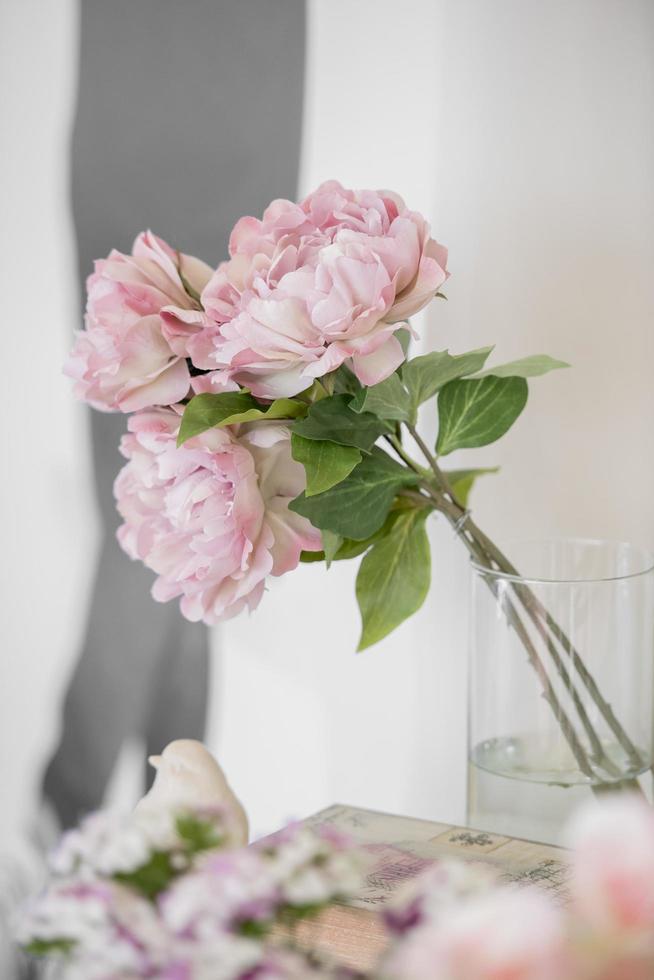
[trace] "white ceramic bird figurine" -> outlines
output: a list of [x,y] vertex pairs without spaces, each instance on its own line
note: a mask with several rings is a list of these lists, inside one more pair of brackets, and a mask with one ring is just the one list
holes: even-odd
[[136,815],[167,809],[222,807],[229,811],[231,818],[231,835],[235,846],[244,846],[248,841],[249,832],[247,816],[242,805],[230,787],[218,762],[201,742],[188,739],[172,741],[159,756],[151,756],[148,761],[156,770],[155,780],[148,793],[140,800],[135,809]]

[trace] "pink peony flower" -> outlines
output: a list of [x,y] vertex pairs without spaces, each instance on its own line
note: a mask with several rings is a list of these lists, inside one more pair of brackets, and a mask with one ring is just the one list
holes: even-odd
[[429,227],[422,216],[407,209],[399,196],[383,191],[350,191],[333,181],[324,184],[300,204],[282,200],[272,202],[260,220],[248,216],[237,222],[230,239],[230,259],[219,266],[200,297],[205,313],[165,311],[166,335],[188,353],[196,367],[215,372],[251,389],[257,397],[268,398],[294,395],[347,360],[362,383],[369,385],[385,379],[404,360],[401,346],[394,334],[407,318],[428,303],[446,279],[447,250],[429,237]]
[[401,980],[528,980],[563,980],[572,977],[567,964],[563,923],[560,915],[543,894],[533,890],[504,889],[486,894],[453,907],[438,920],[415,928],[394,949],[387,961],[384,976]]
[[143,560],[158,576],[153,588],[153,598],[163,602],[181,596],[181,611],[188,619],[212,624],[235,615],[245,607],[254,609],[262,597],[267,575],[281,575],[297,566],[301,550],[320,550],[322,536],[306,519],[288,510],[288,503],[305,488],[304,468],[290,457],[290,433],[286,426],[267,423],[210,430],[176,447],[180,419],[175,411],[157,408],[134,415],[120,448],[129,461],[117,478],[115,488],[118,509],[125,522],[118,531],[119,542],[130,557]]
[[189,371],[183,353],[166,339],[162,330],[162,307],[171,307],[181,315],[198,307],[186,290],[181,277],[199,294],[211,275],[210,268],[194,257],[176,253],[169,245],[148,231],[136,237],[131,256],[113,250],[108,257],[95,263],[95,271],[87,281],[88,299],[85,331],[80,332],[64,369],[76,382],[75,393],[97,409],[129,412],[155,405],[172,404],[184,398],[189,389]]
[[581,811],[572,823],[571,834],[573,848],[571,891],[577,915],[588,926],[605,936],[611,933],[626,936],[642,933],[654,937],[654,811],[645,801],[635,797],[616,796]]

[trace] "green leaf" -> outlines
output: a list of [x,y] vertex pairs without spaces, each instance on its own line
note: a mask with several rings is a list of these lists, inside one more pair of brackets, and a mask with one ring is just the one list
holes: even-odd
[[412,420],[415,420],[418,407],[448,383],[461,377],[474,373],[482,367],[493,348],[488,347],[457,355],[450,355],[448,351],[434,352],[417,357],[406,363],[402,370],[402,379],[409,392]]
[[[397,505],[404,502],[403,498],[398,498],[394,503],[382,527],[367,538],[362,540],[356,540],[345,538],[328,531],[323,530],[322,534],[324,542],[327,536],[334,541],[338,539],[341,543],[332,558],[336,561],[348,560],[359,556],[366,552],[372,545],[390,532],[398,515],[403,508]],[[322,552],[301,552],[300,560],[307,563],[326,560],[327,547]],[[415,506],[407,501],[408,506]]]
[[67,955],[76,945],[76,940],[66,938],[48,939],[41,939],[37,938],[32,940],[23,947],[26,952],[36,957],[48,956],[56,953]]
[[457,500],[463,507],[467,506],[470,492],[474,483],[478,477],[488,474],[498,473],[499,467],[487,468],[466,469],[447,471],[443,471],[452,489]]
[[319,379],[316,379],[310,386],[299,393],[296,397],[302,401],[307,406],[324,398],[329,397],[329,393],[325,389]]
[[294,419],[305,413],[307,406],[300,402],[284,398],[275,400],[269,405],[260,404],[250,393],[240,391],[216,394],[204,393],[193,397],[186,406],[182,420],[177,441],[178,447],[194,436],[215,427],[254,421],[261,419],[275,420],[284,419]]
[[386,523],[371,536],[360,541],[347,538],[342,539],[342,543],[338,551],[334,557],[335,561],[349,560],[359,556],[367,551],[373,543],[383,536],[384,530]]
[[266,937],[270,931],[271,927],[271,923],[253,919],[240,922],[235,925],[235,930],[238,935],[251,939],[260,940]]
[[220,847],[224,843],[224,839],[219,833],[214,822],[208,819],[203,819],[192,813],[179,815],[175,821],[177,833],[190,853],[194,854]]
[[204,393],[193,397],[186,406],[180,427],[177,443],[178,447],[188,439],[218,425],[233,414],[251,409],[256,403],[254,399],[250,394],[243,392],[230,392],[219,394]]
[[361,541],[372,535],[383,525],[396,494],[401,488],[416,484],[417,475],[392,459],[378,448],[373,448],[371,456],[365,456],[362,461],[345,480],[323,493],[308,498],[304,493],[289,504],[291,510],[308,518],[314,526],[322,530],[329,530],[346,538]]
[[324,551],[306,551],[302,550],[299,559],[301,563],[314,563],[324,561],[325,557]]
[[362,387],[360,382],[351,370],[346,364],[342,364],[333,374],[334,384],[334,392],[337,394],[356,394]]
[[279,916],[282,923],[292,926],[299,921],[316,916],[326,907],[327,903],[318,901],[313,903],[297,904],[286,904],[280,909]]
[[400,344],[404,353],[405,357],[407,356],[412,338],[411,330],[403,326],[395,331],[394,335]]
[[323,550],[326,567],[329,568],[343,542],[343,538],[339,535],[326,529],[322,531]]
[[188,296],[195,301],[197,305],[201,308],[201,295],[191,284],[182,271],[181,264],[181,260],[180,260],[177,267],[179,276],[183,287]]
[[158,851],[153,853],[148,862],[136,870],[128,872],[119,872],[112,875],[115,880],[138,891],[151,900],[168,887],[168,886],[178,873],[173,865],[171,856],[168,852]]
[[420,608],[428,592],[430,581],[430,549],[425,527],[426,511],[413,509],[399,513],[390,534],[374,544],[361,563],[356,582],[356,593],[362,619],[362,632],[358,648],[361,651],[378,642]]
[[479,447],[495,442],[508,430],[521,413],[527,401],[528,387],[524,379],[516,377],[500,378],[489,376],[481,379],[458,380],[451,382],[442,389],[438,399],[439,429],[436,449],[438,454],[445,455],[457,449]]
[[346,538],[342,539],[342,543],[335,556],[335,561],[347,560],[357,557],[364,553],[374,544],[390,533],[399,515],[407,508],[415,509],[415,504],[403,498],[397,498],[393,503],[383,525],[367,538],[360,541]]
[[356,413],[349,408],[350,395],[340,394],[319,401],[310,407],[307,416],[295,425],[294,432],[306,439],[325,440],[342,445],[354,447],[368,453],[383,431],[387,431],[387,427],[379,418],[369,413]]
[[475,375],[475,379],[492,375],[496,377],[520,377],[525,378],[543,375],[551,371],[571,367],[568,363],[553,358],[548,355],[534,355],[488,369]]
[[409,395],[402,383],[398,374],[394,373],[383,381],[368,388],[362,388],[350,403],[350,408],[356,413],[370,412],[382,419],[388,419],[408,421],[411,416],[411,404]]
[[361,451],[355,447],[340,445],[330,441],[306,439],[294,432],[291,438],[291,450],[293,458],[304,466],[307,480],[306,493],[307,497],[323,492],[343,480],[362,459]]

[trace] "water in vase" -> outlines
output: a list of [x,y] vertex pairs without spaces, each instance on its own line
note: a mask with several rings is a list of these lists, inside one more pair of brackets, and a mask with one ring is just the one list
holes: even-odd
[[[556,844],[565,844],[565,826],[572,813],[581,805],[594,799],[598,793],[616,790],[635,777],[628,760],[618,744],[603,744],[604,752],[610,763],[611,773],[605,773],[606,781],[593,783],[582,777],[571,758],[557,746],[549,748],[548,757],[543,756],[541,736],[526,735],[487,739],[472,748],[468,765],[468,825],[478,829]],[[647,779],[642,778],[639,785],[648,793]],[[648,772],[645,763],[638,775]]]

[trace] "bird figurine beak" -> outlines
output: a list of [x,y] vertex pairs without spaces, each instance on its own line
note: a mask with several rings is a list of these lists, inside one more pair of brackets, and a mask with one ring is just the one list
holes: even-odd
[[152,755],[148,757],[148,762],[155,770],[159,769],[162,762],[162,755]]

